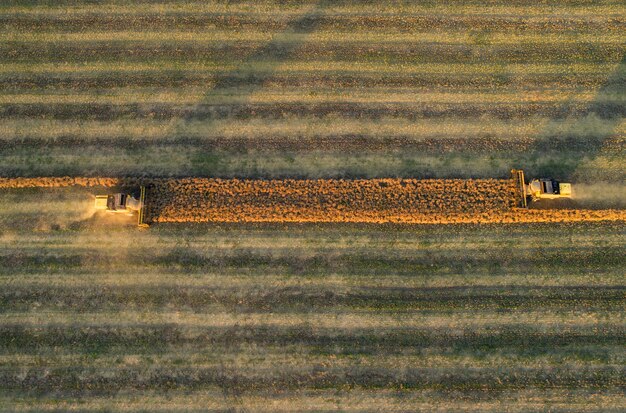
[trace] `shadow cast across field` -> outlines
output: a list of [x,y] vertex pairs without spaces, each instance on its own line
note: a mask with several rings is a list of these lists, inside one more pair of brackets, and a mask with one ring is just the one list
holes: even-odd
[[[537,136],[534,144],[523,153],[518,153],[518,164],[534,176],[554,177],[565,180],[581,181],[581,166],[601,155],[607,143],[615,134],[626,112],[622,102],[607,98],[623,95],[626,90],[626,55],[623,55],[616,67],[608,76],[596,92],[594,99],[584,107],[574,108],[575,99],[570,103],[564,103],[541,133]],[[236,89],[240,104],[244,104],[273,77],[281,63],[289,59],[298,48],[306,39],[305,35],[314,31],[319,26],[324,9],[329,3],[325,1],[320,1],[308,12],[291,22],[285,30],[275,36],[273,40],[249,56],[235,69],[220,75],[215,85],[206,93],[203,101],[199,102],[179,125],[201,115],[205,122],[211,123],[216,116],[207,116],[207,111],[229,111],[228,107],[207,104],[233,88],[241,84],[241,79],[246,79],[246,86]],[[234,141],[227,144],[218,149],[213,146],[198,149],[192,160],[192,170],[200,171],[204,174],[214,172],[219,173],[223,170],[219,154],[222,150],[230,151],[244,148],[247,143]],[[590,136],[581,136],[581,131],[588,130],[594,121],[603,123],[603,128],[595,129]],[[397,149],[401,149],[400,142],[389,143]],[[264,71],[254,67],[256,63],[262,63]],[[255,174],[254,170],[249,173]]]
[[[246,77],[248,87],[238,95],[242,97],[248,97],[264,86],[265,82],[274,75],[278,66],[290,58],[293,54],[305,41],[305,36],[314,32],[318,27],[325,9],[331,4],[329,0],[318,0],[309,11],[289,22],[285,30],[276,34],[273,39],[250,55],[233,70],[220,75],[215,84],[205,95],[200,104],[207,102],[210,98],[226,89],[237,86],[238,82],[233,83],[234,78]],[[253,64],[263,62],[264,71],[250,70]]]
[[[589,103],[586,112],[587,116],[575,120],[562,132],[555,136],[549,123],[543,134],[550,137],[545,139],[537,139],[529,152],[529,159],[537,161],[533,168],[528,168],[532,173],[543,176],[553,176],[565,180],[576,180],[578,171],[583,163],[597,157],[605,147],[606,142],[614,135],[624,115],[624,104],[606,101],[606,96],[622,95],[626,94],[626,53],[614,71],[609,75],[604,83],[598,90],[593,101]],[[579,136],[579,131],[587,128],[588,117],[594,117],[608,124],[604,130],[596,132],[595,136],[583,138]],[[569,157],[555,157],[555,159],[544,159],[552,154],[565,152]],[[552,119],[557,122],[565,119]]]
[[[276,34],[271,41],[258,49],[243,60],[233,70],[219,74],[215,83],[204,95],[203,99],[197,103],[194,109],[188,112],[177,125],[176,129],[182,128],[185,123],[199,116],[210,124],[215,117],[207,115],[206,111],[212,111],[229,110],[218,106],[205,104],[232,88],[237,86],[237,97],[241,103],[248,101],[253,94],[262,88],[274,75],[281,64],[289,59],[306,40],[306,35],[313,33],[318,28],[325,10],[332,2],[328,0],[318,0],[303,14],[298,16],[289,23],[283,31]],[[212,149],[199,148],[192,158],[192,170],[200,170],[207,172],[219,169],[220,159]],[[262,63],[264,70],[255,69],[255,65]],[[241,79],[245,79],[246,87],[240,87]],[[184,135],[179,132],[175,135]]]

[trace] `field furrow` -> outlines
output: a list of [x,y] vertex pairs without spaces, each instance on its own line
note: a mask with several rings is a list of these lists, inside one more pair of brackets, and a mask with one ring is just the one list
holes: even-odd
[[619,89],[624,87],[624,78],[607,79],[602,67],[583,70],[564,65],[557,71],[549,67],[544,69],[535,67],[528,70],[517,68],[513,74],[510,68],[480,70],[478,65],[478,73],[463,72],[460,67],[454,67],[452,72],[447,72],[444,67],[423,70],[419,73],[410,73],[399,68],[380,75],[381,66],[369,71],[361,71],[357,64],[352,70],[336,71],[300,71],[296,73],[257,73],[250,71],[239,73],[211,73],[214,66],[208,65],[204,71],[196,65],[187,65],[183,68],[166,62],[158,61],[150,65],[108,64],[42,65],[7,64],[2,67],[11,69],[0,73],[0,89],[12,94],[16,90],[43,91],[50,89],[76,91],[125,87],[181,87],[185,86],[204,87],[208,93],[217,82],[227,87],[244,88],[262,78],[266,86],[272,88],[294,87],[303,88],[330,88],[361,87],[365,88],[398,87],[440,88],[444,93],[461,88],[488,88],[493,91],[530,89],[550,89],[568,87],[578,87],[593,90],[606,84],[609,89]]
[[452,117],[463,119],[485,116],[503,120],[537,116],[548,117],[561,120],[567,117],[584,117],[594,114],[601,118],[619,119],[626,114],[626,106],[621,102],[599,102],[590,106],[583,103],[564,108],[561,104],[542,103],[522,104],[507,103],[489,104],[396,104],[392,103],[374,104],[322,102],[318,104],[295,103],[267,104],[214,105],[200,104],[191,106],[181,106],[173,104],[122,104],[118,105],[100,104],[53,104],[0,104],[0,119],[26,119],[39,118],[61,120],[92,120],[105,121],[121,119],[147,119],[167,120],[175,118],[190,120],[211,121],[229,118],[235,121],[254,117],[276,119],[301,115],[311,117],[326,117],[367,119],[384,117],[395,118],[404,118],[414,121],[425,118],[447,118]]
[[[298,62],[325,60],[366,64],[381,61],[391,64],[402,64],[406,65],[429,63],[469,64],[474,63],[525,64],[572,62],[593,62],[597,64],[613,63],[621,58],[624,52],[622,40],[612,43],[585,42],[567,43],[544,43],[530,42],[511,44],[480,45],[425,42],[379,42],[375,48],[367,42],[321,42],[311,43],[306,38],[285,42],[273,42],[270,50],[264,55],[264,59],[279,59],[288,58]],[[194,62],[214,61],[224,65],[235,63],[242,57],[254,55],[266,42],[229,42],[219,41],[166,43],[162,42],[130,42],[110,41],[69,43],[5,41],[0,48],[1,61],[6,64],[27,62],[31,65],[54,62],[67,63],[72,61],[83,62],[112,62],[122,58],[128,64],[153,60],[190,61]]]

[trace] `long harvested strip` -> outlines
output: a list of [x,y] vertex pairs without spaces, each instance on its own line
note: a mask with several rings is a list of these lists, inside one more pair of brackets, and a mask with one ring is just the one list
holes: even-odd
[[148,186],[147,205],[147,221],[156,223],[179,222],[319,222],[398,223],[415,224],[438,223],[502,223],[527,222],[626,221],[626,210],[592,210],[576,209],[530,210],[516,208],[519,195],[515,181],[490,179],[380,179],[358,180],[327,179],[309,180],[249,180],[200,178],[166,179],[60,177],[56,178],[0,178],[0,188],[48,188],[73,186],[96,187],[134,186],[143,185]]
[[122,183],[123,180],[115,178],[93,178],[71,177],[39,177],[37,178],[0,178],[0,188],[55,188],[76,186],[91,187],[97,186],[112,187]]

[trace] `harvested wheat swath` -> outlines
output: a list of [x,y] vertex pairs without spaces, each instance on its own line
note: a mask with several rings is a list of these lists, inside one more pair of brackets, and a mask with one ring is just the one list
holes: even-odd
[[116,178],[95,178],[73,177],[38,177],[36,178],[0,178],[0,188],[56,188],[76,186],[89,187],[99,186],[110,187],[118,185],[121,180]]
[[368,179],[354,180],[332,179],[302,180],[254,180],[195,178],[169,179],[48,177],[44,178],[0,178],[0,188],[53,188],[77,186],[88,187],[112,187],[146,185],[148,189],[147,220],[154,223],[210,222],[333,222],[426,224],[437,223],[480,223],[626,221],[626,210],[593,210],[575,209],[529,210],[517,208],[519,194],[514,180],[481,179]]
[[515,183],[509,180],[426,180],[404,179],[336,180],[323,179],[315,180],[257,180],[184,179],[164,182],[151,190],[153,219],[158,222],[217,221],[238,222],[411,222],[418,216],[445,213],[454,214],[509,210],[515,206]]

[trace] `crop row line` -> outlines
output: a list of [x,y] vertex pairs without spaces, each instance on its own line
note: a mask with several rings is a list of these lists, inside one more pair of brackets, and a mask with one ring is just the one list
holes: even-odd
[[146,26],[153,30],[181,29],[188,30],[211,29],[222,29],[257,30],[262,27],[267,30],[282,30],[291,24],[296,31],[315,26],[317,30],[377,30],[446,31],[475,30],[525,32],[539,31],[549,33],[585,31],[618,32],[623,29],[626,23],[620,9],[616,9],[605,14],[588,13],[576,15],[500,15],[487,13],[480,15],[421,13],[370,14],[362,13],[324,13],[323,8],[318,15],[309,16],[305,19],[298,20],[306,11],[289,14],[280,13],[268,14],[238,13],[202,13],[194,10],[193,12],[128,14],[109,11],[98,12],[92,9],[89,13],[57,14],[47,12],[41,13],[0,13],[0,23],[9,30],[62,30],[66,31],[101,30],[145,30]]
[[167,120],[177,118],[187,120],[200,120],[207,121],[228,119],[241,120],[256,118],[283,119],[290,116],[326,117],[331,115],[339,119],[377,119],[384,117],[415,120],[429,118],[474,118],[486,115],[500,120],[519,119],[541,116],[557,119],[564,119],[568,117],[585,117],[593,114],[602,119],[617,119],[626,116],[626,106],[620,101],[602,101],[589,104],[579,101],[576,105],[564,106],[561,102],[529,103],[410,103],[397,104],[380,102],[370,103],[336,102],[313,103],[276,103],[206,104],[186,105],[161,103],[153,104],[62,103],[56,104],[43,103],[23,104],[0,104],[0,119],[18,119],[37,118],[63,120],[86,120],[147,119]]
[[389,66],[386,71],[396,71],[398,66],[409,67],[430,64],[439,65],[466,64],[483,65],[487,62],[501,70],[506,70],[508,65],[527,64],[533,66],[544,64],[593,64],[597,66],[615,64],[624,56],[624,45],[619,43],[602,43],[547,44],[529,43],[524,44],[479,46],[426,43],[378,43],[373,46],[367,42],[338,44],[334,43],[306,43],[272,42],[270,46],[266,46],[263,58],[255,59],[241,67],[240,60],[252,55],[264,44],[257,42],[221,43],[134,43],[105,41],[93,43],[41,43],[7,42],[0,46],[1,62],[8,65],[21,64],[32,66],[59,64],[58,66],[120,63],[120,59],[125,60],[125,66],[136,66],[160,60],[168,60],[180,69],[197,66],[206,67],[207,62],[213,62],[216,70],[230,66],[235,70],[250,70],[258,67],[257,71],[270,71],[278,66],[283,71],[287,69],[298,71],[304,65],[318,64],[331,68],[338,65],[344,70],[355,70],[359,66]]
[[[511,33],[507,31],[494,31],[481,35],[465,31],[454,30],[443,32],[424,31],[420,32],[394,31],[374,32],[360,30],[344,31],[327,31],[319,30],[311,33],[290,33],[280,37],[282,42],[290,41],[316,43],[320,42],[345,43],[371,42],[378,43],[425,43],[489,45],[500,44],[517,44],[521,43],[539,45],[546,43],[557,44],[581,43],[606,47],[610,44],[623,44],[624,38],[620,32],[599,33],[595,31],[590,32],[536,33],[531,32]],[[211,30],[170,30],[156,31],[140,30],[67,32],[63,31],[0,31],[0,41],[27,43],[32,42],[61,44],[67,47],[68,43],[105,42],[129,42],[129,44],[140,42],[181,43],[185,44],[223,42],[230,44],[234,42],[268,42],[272,40],[273,32],[265,30],[229,30],[224,28]]]

